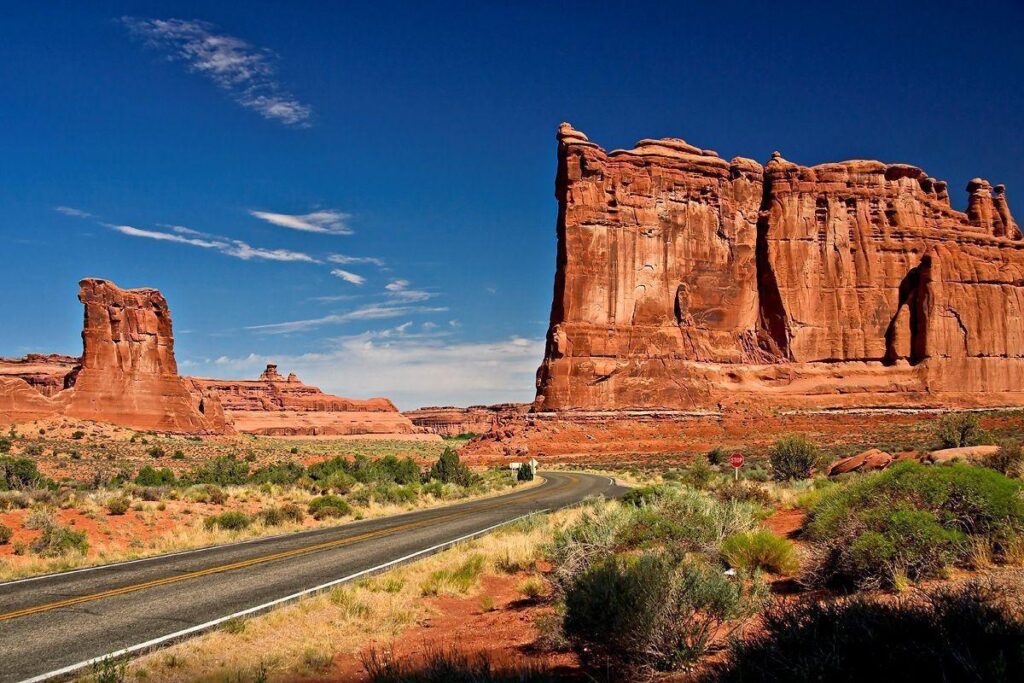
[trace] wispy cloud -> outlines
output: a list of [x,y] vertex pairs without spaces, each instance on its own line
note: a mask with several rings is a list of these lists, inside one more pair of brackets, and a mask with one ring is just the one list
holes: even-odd
[[248,326],[247,329],[269,334],[282,334],[305,331],[322,327],[326,325],[342,324],[357,321],[376,320],[402,317],[412,314],[423,314],[448,311],[447,307],[433,307],[379,304],[371,304],[347,312],[326,315],[316,318]]
[[332,275],[355,285],[360,286],[365,283],[365,277],[359,275],[343,269],[337,268],[330,271]]
[[73,207],[63,206],[58,206],[53,208],[54,210],[64,215],[79,218],[92,218],[93,214]]
[[340,254],[331,254],[326,258],[329,262],[341,265],[362,264],[370,264],[379,267],[384,267],[385,263],[382,259],[374,257],[359,257]]
[[402,326],[335,339],[325,352],[291,355],[265,356],[254,354],[237,358],[222,357],[198,366],[199,370],[218,376],[255,377],[269,361],[277,363],[283,370],[296,373],[304,381],[343,396],[388,396],[404,410],[424,405],[465,405],[532,400],[534,393],[534,375],[543,355],[544,340],[515,337],[495,341],[455,342],[445,337],[411,334],[411,328]]
[[266,119],[275,120],[289,126],[308,127],[312,114],[312,109],[282,87],[276,80],[275,54],[271,51],[251,45],[241,38],[219,32],[213,24],[196,20],[168,19],[142,19],[124,16],[122,20],[132,34],[144,40],[147,45],[163,51],[172,59],[185,62],[190,70],[205,75],[241,105],[257,112]]
[[334,210],[322,210],[300,215],[295,215],[262,211],[250,210],[249,212],[252,216],[278,226],[301,231],[325,234],[344,235],[354,234],[352,230],[344,223],[350,216],[345,213]]
[[102,224],[124,235],[188,245],[218,251],[223,254],[243,260],[262,260],[284,262],[296,262],[319,263],[317,259],[305,253],[284,249],[270,249],[252,246],[244,241],[207,234],[179,226],[174,226],[171,233],[124,225]]
[[410,289],[410,281],[403,279],[400,279],[392,281],[385,286],[388,296],[394,299],[404,302],[411,302],[424,301],[433,297],[433,293],[424,290],[414,289]]

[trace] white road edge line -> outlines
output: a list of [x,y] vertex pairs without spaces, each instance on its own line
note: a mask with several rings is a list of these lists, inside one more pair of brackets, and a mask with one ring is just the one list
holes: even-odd
[[24,680],[20,683],[37,683],[70,674],[76,671],[107,659],[113,659],[151,648],[166,642],[209,629],[231,619],[246,616],[272,608],[283,603],[290,602],[309,594],[321,592],[331,587],[360,577],[461,542],[486,533],[500,527],[513,523],[531,515],[549,512],[551,508],[543,508],[469,534],[430,547],[405,556],[317,586],[241,611],[110,653],[74,664]]

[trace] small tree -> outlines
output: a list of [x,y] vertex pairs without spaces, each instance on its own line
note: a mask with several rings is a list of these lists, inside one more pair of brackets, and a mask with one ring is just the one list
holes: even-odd
[[827,459],[816,446],[804,437],[799,435],[785,437],[777,441],[775,446],[769,451],[769,458],[775,480],[803,479],[810,477],[813,469],[825,466]]
[[446,483],[452,483],[462,486],[468,486],[472,478],[472,474],[468,467],[461,463],[458,452],[449,446],[443,452],[431,468],[428,478]]
[[956,448],[976,445],[980,443],[984,435],[980,427],[980,420],[977,415],[970,413],[948,413],[940,419],[937,431],[937,437],[944,448]]
[[524,464],[525,465],[521,466],[517,472],[517,481],[532,481],[534,478],[534,473],[532,468],[528,465]]

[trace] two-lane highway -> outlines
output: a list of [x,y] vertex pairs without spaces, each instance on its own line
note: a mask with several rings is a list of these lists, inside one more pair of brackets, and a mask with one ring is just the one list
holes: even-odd
[[97,658],[127,652],[139,652],[207,630],[234,616],[253,614],[305,595],[433,552],[524,515],[574,504],[591,495],[615,496],[624,491],[608,478],[580,473],[545,472],[542,484],[500,496],[454,505],[332,527],[0,584],[0,683],[65,676]]

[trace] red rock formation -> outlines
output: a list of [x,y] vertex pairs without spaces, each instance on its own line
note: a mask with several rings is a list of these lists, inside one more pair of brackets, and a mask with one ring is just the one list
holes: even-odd
[[81,369],[72,389],[59,397],[65,401],[65,414],[75,417],[117,423],[140,429],[182,432],[221,432],[225,430],[224,422],[217,422],[216,410],[209,416],[205,414],[208,401],[193,395],[188,384],[178,375],[173,346],[172,322],[166,300],[157,289],[123,290],[106,280],[86,279],[81,281],[79,297],[85,308]]
[[79,298],[85,308],[82,358],[31,355],[19,360],[0,362],[0,422],[16,422],[58,415],[114,423],[137,429],[198,433],[223,432],[228,430],[216,400],[192,394],[190,385],[178,375],[173,349],[172,323],[166,301],[156,289],[123,290],[104,279],[81,280]]
[[416,426],[432,433],[450,437],[468,434],[484,434],[504,423],[528,412],[530,404],[499,404],[490,406],[471,406],[466,408],[452,407],[425,407],[403,413]]
[[269,364],[258,380],[221,380],[202,378],[189,378],[202,395],[215,398],[223,408],[226,419],[238,431],[259,434],[285,436],[308,435],[410,434],[417,432],[413,424],[386,398],[376,398],[361,400],[338,397],[323,393],[319,388],[303,384],[292,372],[286,380],[277,371],[277,365]]
[[885,469],[894,461],[893,456],[876,448],[872,448],[857,455],[838,460],[829,466],[827,475],[831,477],[852,472],[859,472]]
[[57,354],[29,354],[21,358],[0,358],[0,378],[20,378],[44,396],[51,397],[73,385],[80,363],[80,358]]
[[1005,189],[977,179],[971,183],[968,213],[952,210],[945,185],[912,166],[859,160],[804,168],[774,155],[765,168],[748,159],[725,160],[678,139],[642,140],[634,149],[606,152],[565,123],[559,131],[557,272],[546,355],[538,374],[537,410],[687,409],[746,403],[800,406],[969,405],[1024,404],[1024,242],[1006,204]]

